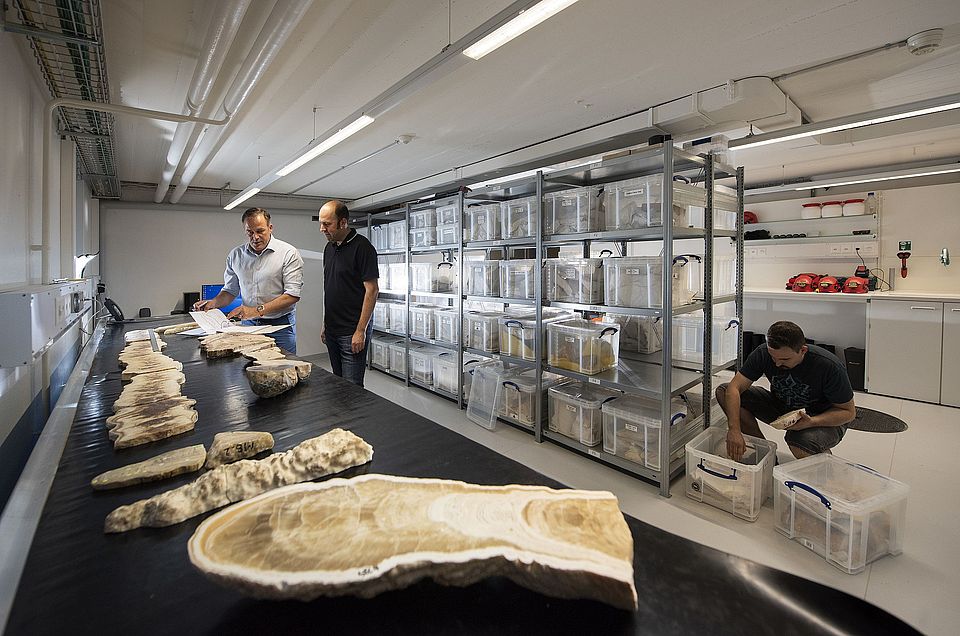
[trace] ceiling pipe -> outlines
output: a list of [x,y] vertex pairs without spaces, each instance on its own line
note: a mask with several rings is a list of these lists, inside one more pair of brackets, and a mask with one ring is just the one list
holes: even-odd
[[[199,114],[211,92],[227,54],[231,47],[251,0],[218,0],[204,39],[204,54],[197,64],[185,101],[183,110],[187,115],[194,116]],[[195,127],[193,123],[179,123],[176,128],[172,141],[169,147],[154,198],[155,203],[161,203],[165,197],[176,170],[188,151],[188,141]]]
[[[216,116],[230,118],[237,112],[261,79],[311,4],[313,0],[278,0],[237,75],[227,92]],[[187,162],[180,180],[170,199],[170,203],[178,203],[193,180],[213,155],[224,132],[223,127],[211,131],[209,126],[205,126],[200,134],[200,139]]]

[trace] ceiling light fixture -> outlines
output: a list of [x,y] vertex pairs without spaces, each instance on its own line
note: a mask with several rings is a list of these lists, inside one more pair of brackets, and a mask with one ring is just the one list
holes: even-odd
[[241,192],[238,196],[231,200],[228,204],[224,206],[223,210],[230,210],[252,197],[261,191],[261,188],[254,187]]
[[757,147],[861,127],[884,123],[952,110],[960,109],[960,93],[895,107],[888,108],[812,124],[807,124],[775,132],[747,137],[729,142],[730,150],[738,150]]
[[795,187],[794,190],[799,191],[804,191],[812,189],[826,188],[886,181],[946,174],[960,172],[960,165],[954,165],[943,167],[934,167],[911,171],[884,173],[879,175],[867,177],[834,181],[815,182],[806,184],[802,187]]
[[519,15],[480,40],[463,50],[463,54],[473,59],[478,60],[566,8],[578,0],[543,0],[534,6],[519,13]]
[[362,115],[354,121],[319,143],[308,145],[306,149],[299,152],[297,157],[276,171],[277,176],[283,177],[289,174],[362,129],[374,122],[374,118],[367,115]]

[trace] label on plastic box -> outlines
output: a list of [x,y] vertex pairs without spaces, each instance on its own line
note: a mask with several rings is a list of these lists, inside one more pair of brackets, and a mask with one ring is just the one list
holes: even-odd
[[588,451],[587,451],[589,455],[600,459],[601,455],[600,451],[592,449],[588,449]]
[[572,199],[562,199],[560,200],[561,206],[568,207],[568,206],[572,206],[576,204],[576,199],[574,198]]
[[638,427],[634,425],[630,424],[626,424],[625,426],[626,430],[634,432],[638,432]]
[[565,405],[566,409],[572,412],[576,412],[577,411],[577,407],[567,404],[569,405]]
[[604,311],[603,308],[604,307],[591,305],[589,308],[591,311],[600,312]]
[[574,342],[577,340],[573,337],[565,336],[564,339],[567,342]]
[[636,196],[644,194],[644,188],[638,188],[640,189],[628,190],[623,191],[623,196]]
[[588,382],[590,383],[599,385],[600,384],[600,380],[598,378],[594,378],[590,377],[592,378],[588,378]]
[[640,269],[638,268],[625,268],[625,273],[629,275],[640,275]]

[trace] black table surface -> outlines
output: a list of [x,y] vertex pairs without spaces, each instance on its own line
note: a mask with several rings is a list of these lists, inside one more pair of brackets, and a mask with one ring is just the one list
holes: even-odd
[[684,539],[627,516],[634,541],[634,565],[640,610],[627,613],[593,601],[559,600],[533,593],[503,578],[492,578],[465,588],[445,587],[426,581],[367,600],[350,597],[322,598],[308,603],[253,600],[210,582],[190,564],[185,544],[205,515],[165,528],[106,535],[102,532],[104,517],[114,508],[192,481],[196,474],[112,491],[92,491],[89,480],[104,471],[195,443],[209,445],[216,432],[240,430],[270,431],[280,452],[337,426],[351,430],[374,446],[373,462],[337,476],[373,473],[453,479],[482,484],[532,484],[563,488],[559,483],[397,405],[315,367],[311,379],[275,399],[257,399],[242,374],[247,362],[241,358],[208,360],[200,355],[194,337],[166,335],[167,354],[183,362],[186,381],[181,392],[195,401],[200,416],[195,431],[137,448],[114,451],[103,424],[122,388],[117,362],[125,330],[159,323],[108,327],[81,396],[75,420],[21,578],[6,634],[257,634],[312,633],[395,634],[705,634],[916,633],[909,626],[876,606],[831,588]]

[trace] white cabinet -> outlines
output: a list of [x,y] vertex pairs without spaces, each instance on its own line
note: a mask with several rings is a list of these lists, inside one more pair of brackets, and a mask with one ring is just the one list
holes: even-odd
[[943,303],[943,334],[940,400],[942,404],[960,407],[960,303]]
[[940,402],[941,382],[941,352],[943,329],[943,302],[877,300],[871,299],[868,312],[867,363],[867,388],[869,392],[935,403]]

